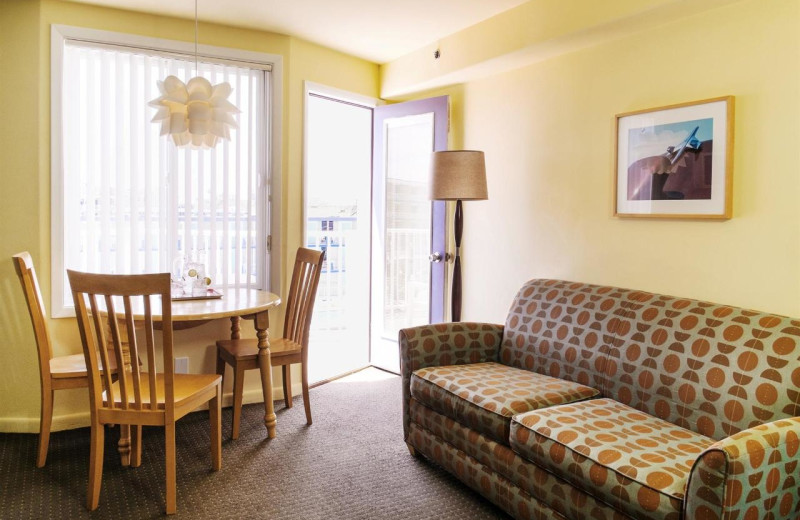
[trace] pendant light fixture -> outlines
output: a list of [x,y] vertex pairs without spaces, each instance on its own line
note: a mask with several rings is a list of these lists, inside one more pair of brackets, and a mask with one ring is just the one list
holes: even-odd
[[209,80],[199,75],[198,58],[198,27],[197,0],[195,0],[195,76],[185,83],[175,76],[171,75],[164,80],[157,82],[161,96],[151,101],[149,105],[158,109],[151,122],[161,123],[161,136],[169,135],[177,147],[213,148],[220,138],[230,140],[230,128],[238,128],[233,115],[241,112],[227,99],[233,90],[227,81],[213,86]]

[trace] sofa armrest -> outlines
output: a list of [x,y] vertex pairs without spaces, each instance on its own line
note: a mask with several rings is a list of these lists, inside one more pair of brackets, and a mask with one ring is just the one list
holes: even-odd
[[687,485],[684,518],[731,520],[749,518],[794,518],[800,510],[798,491],[800,487],[800,469],[798,465],[798,450],[800,446],[800,416],[776,421],[745,430],[717,442],[704,451],[694,463]]
[[399,335],[400,362],[402,379],[404,439],[408,437],[409,417],[410,385],[411,374],[416,370],[427,367],[466,364],[497,360],[504,327],[496,324],[458,322],[419,326],[400,330]]

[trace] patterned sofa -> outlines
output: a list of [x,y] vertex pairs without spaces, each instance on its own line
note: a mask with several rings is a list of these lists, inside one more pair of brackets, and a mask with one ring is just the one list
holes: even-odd
[[431,459],[516,518],[707,520],[788,519],[800,517],[800,321],[733,307],[630,290],[553,280],[534,280],[525,284],[516,296],[504,326],[474,323],[448,323],[411,328],[400,331],[404,434],[410,452]]

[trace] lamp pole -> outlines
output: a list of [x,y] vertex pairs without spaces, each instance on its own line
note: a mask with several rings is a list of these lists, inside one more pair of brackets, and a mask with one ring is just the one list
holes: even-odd
[[456,322],[461,321],[462,285],[460,250],[463,231],[463,217],[462,200],[457,199],[454,218],[454,228],[455,250],[451,300],[451,321]]

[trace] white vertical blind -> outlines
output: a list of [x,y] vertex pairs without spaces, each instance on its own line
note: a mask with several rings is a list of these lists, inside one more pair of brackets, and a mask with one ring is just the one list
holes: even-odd
[[[64,49],[62,108],[64,264],[66,268],[105,273],[136,273],[172,270],[174,259],[183,258],[203,262],[215,286],[265,287],[266,257],[267,185],[268,71],[236,64],[200,62],[197,72],[193,60],[129,48],[102,46],[68,41]],[[222,141],[213,149],[177,149],[168,138],[159,136],[159,125],[150,122],[155,110],[146,104],[159,95],[155,81],[172,74],[186,81],[198,73],[216,84],[227,80],[234,88],[234,103],[241,111],[231,141]],[[69,291],[64,292],[65,307],[72,303]]]

